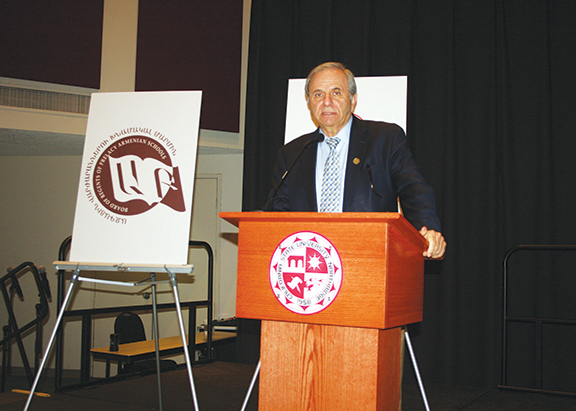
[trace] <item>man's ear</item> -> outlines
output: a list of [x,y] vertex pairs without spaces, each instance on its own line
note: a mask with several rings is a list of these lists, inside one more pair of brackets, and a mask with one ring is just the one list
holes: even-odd
[[352,97],[351,106],[351,111],[354,112],[357,104],[357,99],[358,95],[357,93]]

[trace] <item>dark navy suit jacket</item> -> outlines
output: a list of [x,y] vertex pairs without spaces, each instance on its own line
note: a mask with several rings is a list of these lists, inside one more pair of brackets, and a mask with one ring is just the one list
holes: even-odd
[[[418,170],[408,147],[404,131],[398,125],[383,122],[365,121],[353,116],[346,169],[343,212],[398,212],[397,200],[399,196],[404,217],[418,230],[423,226],[441,233],[441,226],[436,214],[435,200],[432,188],[428,185]],[[272,211],[317,211],[315,174],[317,151],[317,143],[312,143],[305,150],[275,195],[272,206]],[[273,177],[273,186],[275,187],[304,144],[318,136],[319,129],[312,133],[304,135],[288,143],[279,150]]]

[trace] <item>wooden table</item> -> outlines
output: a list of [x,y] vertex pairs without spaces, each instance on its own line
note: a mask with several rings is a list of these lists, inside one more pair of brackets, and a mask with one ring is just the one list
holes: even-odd
[[[110,351],[109,347],[95,348],[90,350],[94,359],[103,359],[107,361],[106,368],[106,378],[110,377],[110,361],[117,361],[120,369],[121,362],[131,363],[136,361],[155,357],[155,340],[146,340],[130,343],[120,344],[118,351]],[[159,352],[161,356],[166,356],[176,354],[183,352],[183,347],[181,335],[167,337],[158,339],[159,347]],[[212,336],[212,342],[235,338],[238,334],[230,332],[213,331]],[[206,332],[196,333],[195,342],[195,346],[206,344],[207,340]],[[188,334],[186,337],[188,342]]]

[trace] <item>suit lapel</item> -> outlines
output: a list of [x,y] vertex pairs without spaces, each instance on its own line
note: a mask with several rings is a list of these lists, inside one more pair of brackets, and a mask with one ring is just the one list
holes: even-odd
[[351,129],[346,172],[344,194],[343,211],[347,211],[354,196],[354,191],[359,173],[365,157],[368,137],[367,129],[364,123],[356,117],[354,115]]
[[[302,158],[300,160],[302,171],[302,179],[307,199],[308,209],[312,211],[317,211],[316,186],[315,179],[316,181],[316,167],[317,151],[318,143],[310,145],[302,154]],[[307,141],[309,141],[314,138],[320,133],[318,129],[313,133],[312,133]]]

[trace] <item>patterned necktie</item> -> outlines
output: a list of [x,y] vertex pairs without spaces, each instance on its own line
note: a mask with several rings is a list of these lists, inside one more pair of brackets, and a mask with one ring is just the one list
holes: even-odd
[[339,158],[336,152],[336,148],[341,139],[334,137],[332,138],[327,138],[326,142],[330,147],[330,151],[324,167],[322,182],[320,212],[337,212],[339,208],[340,196],[340,169]]

